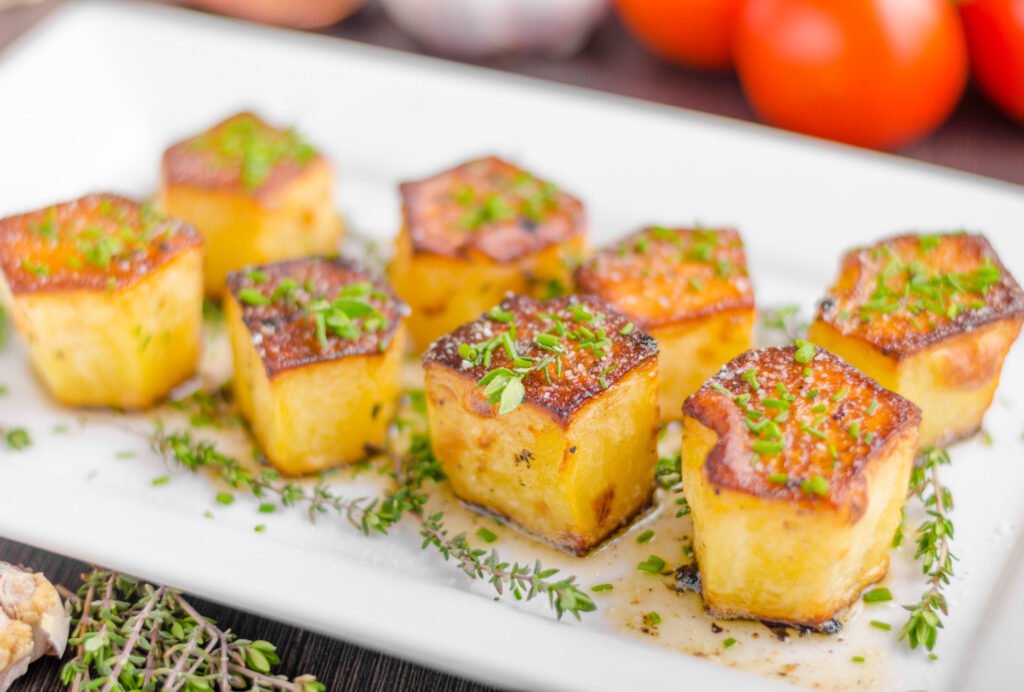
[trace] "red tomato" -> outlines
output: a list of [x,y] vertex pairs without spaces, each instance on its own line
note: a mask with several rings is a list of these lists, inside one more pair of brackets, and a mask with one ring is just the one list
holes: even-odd
[[689,66],[710,69],[725,69],[732,65],[731,46],[732,30],[739,0],[615,0],[619,15],[632,34],[652,51],[667,60]]
[[866,147],[888,149],[907,144],[936,128],[956,105],[965,85],[968,67],[965,40],[952,0],[744,0],[737,19],[734,57],[739,76],[750,103],[763,119],[785,128]]
[[971,60],[971,70],[977,84],[988,97],[1009,115],[1024,122],[1024,0],[969,0],[960,6]]

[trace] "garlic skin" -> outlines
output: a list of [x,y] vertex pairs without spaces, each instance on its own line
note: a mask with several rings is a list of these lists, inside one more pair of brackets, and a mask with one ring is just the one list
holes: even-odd
[[567,58],[579,50],[595,27],[606,15],[610,0],[380,0],[392,19],[401,29],[433,52],[457,57],[474,58],[515,53],[528,53]]
[[6,562],[0,562],[0,692],[4,692],[13,681],[25,672],[29,663],[47,654],[59,657],[63,656],[69,635],[70,617],[56,589],[42,574],[27,572]]

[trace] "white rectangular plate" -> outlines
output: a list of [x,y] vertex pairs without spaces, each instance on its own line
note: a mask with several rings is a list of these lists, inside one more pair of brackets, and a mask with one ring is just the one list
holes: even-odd
[[[82,1],[69,5],[3,57],[0,68],[0,216],[98,189],[145,196],[155,188],[161,151],[172,141],[241,108],[254,108],[273,121],[294,123],[333,160],[340,173],[338,195],[350,224],[363,233],[387,240],[399,225],[396,183],[488,151],[507,155],[579,194],[589,206],[595,245],[646,222],[734,223],[744,232],[760,305],[797,302],[809,313],[846,247],[901,230],[967,228],[985,231],[1013,273],[1024,277],[1024,193],[1017,187],[725,120],[308,35],[259,28],[166,8]],[[27,425],[36,443],[23,454],[0,452],[0,534],[177,586],[213,599],[498,685],[590,690],[771,687],[784,679],[827,687],[924,688],[990,687],[996,680],[1021,679],[1021,656],[1008,653],[1013,623],[1024,618],[1021,579],[1012,577],[1023,537],[1024,352],[1019,344],[1007,360],[1002,387],[985,423],[995,442],[959,444],[947,477],[955,495],[957,575],[949,589],[951,608],[934,663],[866,623],[871,618],[901,624],[905,614],[894,604],[871,606],[836,637],[811,636],[776,643],[760,625],[721,623],[742,643],[725,651],[690,596],[674,596],[655,577],[636,603],[611,595],[582,623],[554,621],[543,603],[494,603],[485,585],[471,583],[429,551],[420,551],[414,526],[403,526],[392,536],[366,539],[339,521],[309,525],[298,512],[263,516],[246,497],[206,518],[216,489],[208,478],[176,474],[171,484],[154,489],[150,481],[167,470],[142,440],[99,415],[79,427],[76,413],[53,406],[28,372],[23,349],[15,344],[0,357],[0,379],[11,391],[0,399],[0,422]],[[678,535],[662,531],[653,545],[637,547],[632,531],[596,558],[576,560],[514,538],[504,529],[498,545],[504,556],[528,560],[537,555],[590,583],[625,578],[648,552],[678,558]],[[889,584],[900,602],[912,602],[923,589],[909,545],[895,552]],[[665,618],[660,638],[639,633],[636,623],[650,609]],[[998,614],[1002,619],[986,643],[983,626]],[[469,530],[487,520],[458,516]],[[116,459],[122,449],[138,452],[134,460]],[[757,678],[727,665],[767,673]],[[54,426],[70,423],[70,432],[56,435]]]

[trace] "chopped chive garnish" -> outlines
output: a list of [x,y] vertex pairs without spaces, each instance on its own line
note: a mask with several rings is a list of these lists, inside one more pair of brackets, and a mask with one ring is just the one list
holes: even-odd
[[748,369],[742,373],[741,377],[748,383],[752,390],[757,391],[760,387],[757,377],[757,372],[753,369]]
[[785,485],[788,481],[788,475],[784,473],[775,473],[767,475],[769,482],[780,485]]
[[831,396],[830,399],[834,402],[838,401],[845,397],[848,392],[847,388],[843,387]]
[[783,444],[781,441],[771,440],[756,440],[752,446],[753,451],[758,454],[763,456],[768,455],[775,455],[781,453],[783,449]]
[[879,587],[868,591],[863,594],[863,599],[865,603],[878,603],[890,601],[893,599],[890,589],[883,587]]
[[851,660],[855,663],[864,663],[866,659],[862,656],[853,656]]
[[819,496],[823,496],[827,494],[829,490],[829,482],[823,477],[819,475],[816,475],[801,482],[801,488],[805,493],[812,494]]
[[812,427],[806,424],[801,424],[800,430],[809,434],[821,440],[826,440],[827,436],[823,432]]
[[594,592],[604,592],[613,590],[613,585],[608,583],[599,584],[590,588]]
[[814,344],[808,341],[802,339],[798,339],[795,341],[797,348],[794,354],[794,358],[796,362],[803,364],[809,363],[814,357],[816,352],[816,348]]
[[849,435],[854,439],[858,439],[860,434],[860,422],[855,422],[851,423],[848,429]]
[[653,538],[655,534],[654,530],[647,530],[642,533],[636,538],[636,542],[641,544],[649,542]]
[[165,485],[170,482],[170,478],[168,475],[164,475],[152,479],[151,483],[153,487]]
[[666,565],[665,560],[656,555],[651,555],[644,561],[640,562],[637,566],[637,570],[643,572],[650,574],[660,574]]
[[645,615],[645,621],[654,626],[660,625],[662,623],[662,619],[659,613],[652,611]]
[[619,330],[619,334],[623,336],[627,336],[635,330],[635,325],[631,322],[625,325]]
[[723,648],[728,649],[737,644],[738,643],[735,638],[729,637],[724,640],[722,644]]
[[498,538],[497,534],[496,534],[485,527],[481,527],[476,531],[476,536],[482,540],[487,543],[491,543],[495,542]]
[[881,621],[875,620],[871,620],[870,625],[881,630],[886,631],[891,631],[892,625],[888,623]]
[[873,415],[876,411],[878,407],[879,403],[876,397],[871,402],[868,407],[866,411],[867,415]]
[[234,502],[235,498],[231,493],[221,491],[214,497],[217,503],[225,506],[230,505]]
[[249,287],[241,289],[238,293],[238,298],[244,303],[251,305],[262,306],[270,304],[270,299],[257,289]]

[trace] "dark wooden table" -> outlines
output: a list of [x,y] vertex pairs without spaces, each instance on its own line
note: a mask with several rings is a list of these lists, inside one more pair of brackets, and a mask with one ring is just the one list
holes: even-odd
[[[598,30],[582,54],[569,60],[505,59],[484,64],[489,67],[747,120],[754,119],[733,76],[696,74],[661,64],[638,47],[612,19]],[[243,636],[274,641],[283,653],[282,672],[293,675],[313,673],[331,690],[396,690],[415,689],[484,690],[482,686],[354,646],[225,607],[201,602],[207,613]],[[933,135],[899,153],[906,156],[1024,185],[1024,128],[1008,120],[989,106],[973,89],[969,89],[953,117]],[[323,33],[412,52],[421,52],[414,42],[399,33],[379,9],[371,6],[341,25]],[[0,559],[27,564],[73,589],[85,565],[70,559],[0,538]],[[0,13],[0,50],[60,4],[60,0],[49,0],[39,5]],[[23,691],[58,689],[56,660],[38,663],[16,689]]]

